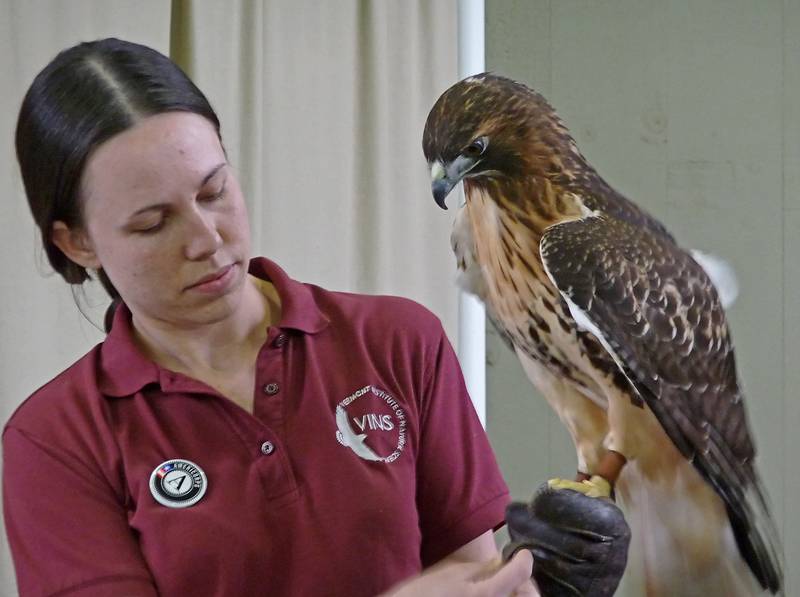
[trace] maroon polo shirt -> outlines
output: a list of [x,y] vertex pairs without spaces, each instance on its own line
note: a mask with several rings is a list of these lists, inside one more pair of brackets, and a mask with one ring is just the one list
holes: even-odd
[[28,399],[11,418],[4,431],[4,514],[21,595],[143,595],[186,596],[314,595],[373,596],[501,524],[508,495],[491,448],[470,403],[457,361],[436,317],[411,300],[333,292],[292,280],[272,262],[259,257],[251,262],[250,273],[272,282],[281,296],[283,316],[279,325],[271,326],[257,358],[254,414],[248,413],[201,382],[164,369],[144,357],[133,344],[130,311],[122,304],[107,339]]

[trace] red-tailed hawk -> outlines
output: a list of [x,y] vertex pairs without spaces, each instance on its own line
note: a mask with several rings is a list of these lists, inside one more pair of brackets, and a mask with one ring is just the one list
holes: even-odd
[[661,223],[609,186],[585,160],[564,125],[542,96],[520,83],[486,73],[467,78],[445,91],[431,110],[424,130],[423,149],[431,170],[433,197],[442,208],[448,192],[463,179],[466,199],[457,216],[451,240],[464,286],[483,300],[489,317],[519,357],[529,378],[551,404],[575,441],[579,466],[578,482],[555,482],[556,487],[575,487],[591,495],[606,495],[614,482],[632,529],[631,562],[641,559],[647,595],[750,595],[766,590],[778,593],[783,582],[777,535],[753,461],[755,453],[737,376],[733,349],[720,295],[725,290],[712,282],[718,262],[682,248]]

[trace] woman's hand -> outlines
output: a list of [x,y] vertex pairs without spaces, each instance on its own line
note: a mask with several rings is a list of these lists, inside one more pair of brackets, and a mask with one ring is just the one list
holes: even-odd
[[533,560],[529,550],[521,550],[507,563],[503,565],[499,561],[489,562],[471,562],[447,563],[433,567],[419,576],[407,581],[385,593],[380,597],[425,597],[429,596],[442,597],[531,597],[539,595],[530,580]]

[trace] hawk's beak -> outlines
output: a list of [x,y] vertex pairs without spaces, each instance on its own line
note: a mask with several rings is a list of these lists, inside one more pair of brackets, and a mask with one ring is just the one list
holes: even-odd
[[445,168],[440,161],[436,160],[431,164],[431,187],[433,196],[435,201],[439,207],[445,210],[447,209],[445,199],[457,182],[454,182],[449,179]]
[[473,158],[469,158],[465,156],[459,156],[450,163],[443,165],[438,159],[431,164],[431,188],[434,199],[438,206],[443,209],[447,209],[445,199],[450,192],[479,161]]
[[456,184],[446,178],[432,181],[432,192],[435,201],[440,208],[447,210],[445,198]]

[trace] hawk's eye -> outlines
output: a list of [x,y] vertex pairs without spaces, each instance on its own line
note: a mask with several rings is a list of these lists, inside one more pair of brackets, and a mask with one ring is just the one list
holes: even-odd
[[464,151],[464,155],[469,157],[476,158],[482,155],[485,151],[488,145],[486,137],[481,137],[474,140],[471,144],[466,147]]

